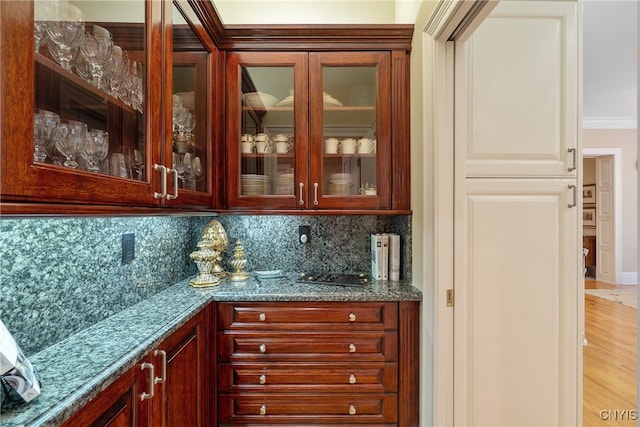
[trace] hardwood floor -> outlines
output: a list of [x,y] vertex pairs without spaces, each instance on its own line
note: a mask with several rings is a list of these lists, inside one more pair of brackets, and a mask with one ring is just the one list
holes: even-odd
[[[627,426],[636,425],[638,416],[637,399],[637,309],[590,295],[585,295],[585,333],[588,343],[583,353],[583,426]],[[611,289],[617,286],[588,279],[585,282],[585,289],[607,288]]]

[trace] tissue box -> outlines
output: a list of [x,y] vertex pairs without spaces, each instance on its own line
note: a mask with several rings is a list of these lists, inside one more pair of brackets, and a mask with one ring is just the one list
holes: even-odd
[[0,375],[2,376],[3,384],[8,384],[16,393],[8,393],[10,397],[15,397],[14,394],[26,402],[30,402],[40,394],[41,387],[39,378],[36,369],[24,355],[12,336],[2,321],[0,319]]

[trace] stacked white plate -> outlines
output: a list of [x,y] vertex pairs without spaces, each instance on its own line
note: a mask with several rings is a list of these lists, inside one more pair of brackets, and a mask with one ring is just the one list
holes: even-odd
[[268,109],[274,106],[278,102],[277,98],[269,94],[261,92],[252,92],[243,94],[243,99],[246,105],[250,106],[256,109]]
[[327,194],[332,195],[344,195],[351,194],[351,189],[353,185],[352,181],[352,174],[348,173],[334,173],[330,175],[329,183],[327,190]]
[[241,174],[241,195],[262,195],[269,194],[269,181],[268,183],[269,176],[265,175],[249,174]]
[[294,173],[285,173],[278,176],[276,187],[276,195],[294,195]]

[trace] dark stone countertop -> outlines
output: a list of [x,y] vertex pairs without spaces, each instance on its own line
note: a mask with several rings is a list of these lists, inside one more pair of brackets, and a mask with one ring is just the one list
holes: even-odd
[[281,278],[257,279],[252,276],[248,281],[239,283],[225,282],[217,287],[196,289],[188,285],[188,279],[180,282],[164,291],[46,349],[29,357],[38,370],[42,381],[42,391],[40,396],[28,404],[14,405],[3,405],[0,417],[0,425],[4,427],[25,426],[55,426],[60,424],[108,386],[203,308],[213,301],[342,301],[346,302],[369,301],[419,301],[423,298],[420,290],[406,282],[372,282],[362,287],[347,287],[298,283],[293,273]]

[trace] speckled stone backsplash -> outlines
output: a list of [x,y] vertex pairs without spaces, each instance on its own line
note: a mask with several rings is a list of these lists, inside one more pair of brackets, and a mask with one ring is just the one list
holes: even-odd
[[[196,273],[197,269],[189,257],[210,217],[168,217],[26,219],[0,219],[0,317],[28,356],[137,303]],[[227,269],[236,241],[242,241],[248,263],[247,270],[322,271],[344,271],[353,272],[370,271],[369,233],[394,232],[402,235],[402,278],[408,278],[411,270],[411,216],[237,216],[214,217],[225,226],[230,244],[223,256],[223,266]],[[130,263],[122,265],[121,240],[124,233],[135,233],[135,259]],[[298,242],[298,225],[311,225],[311,242],[305,245]]]

